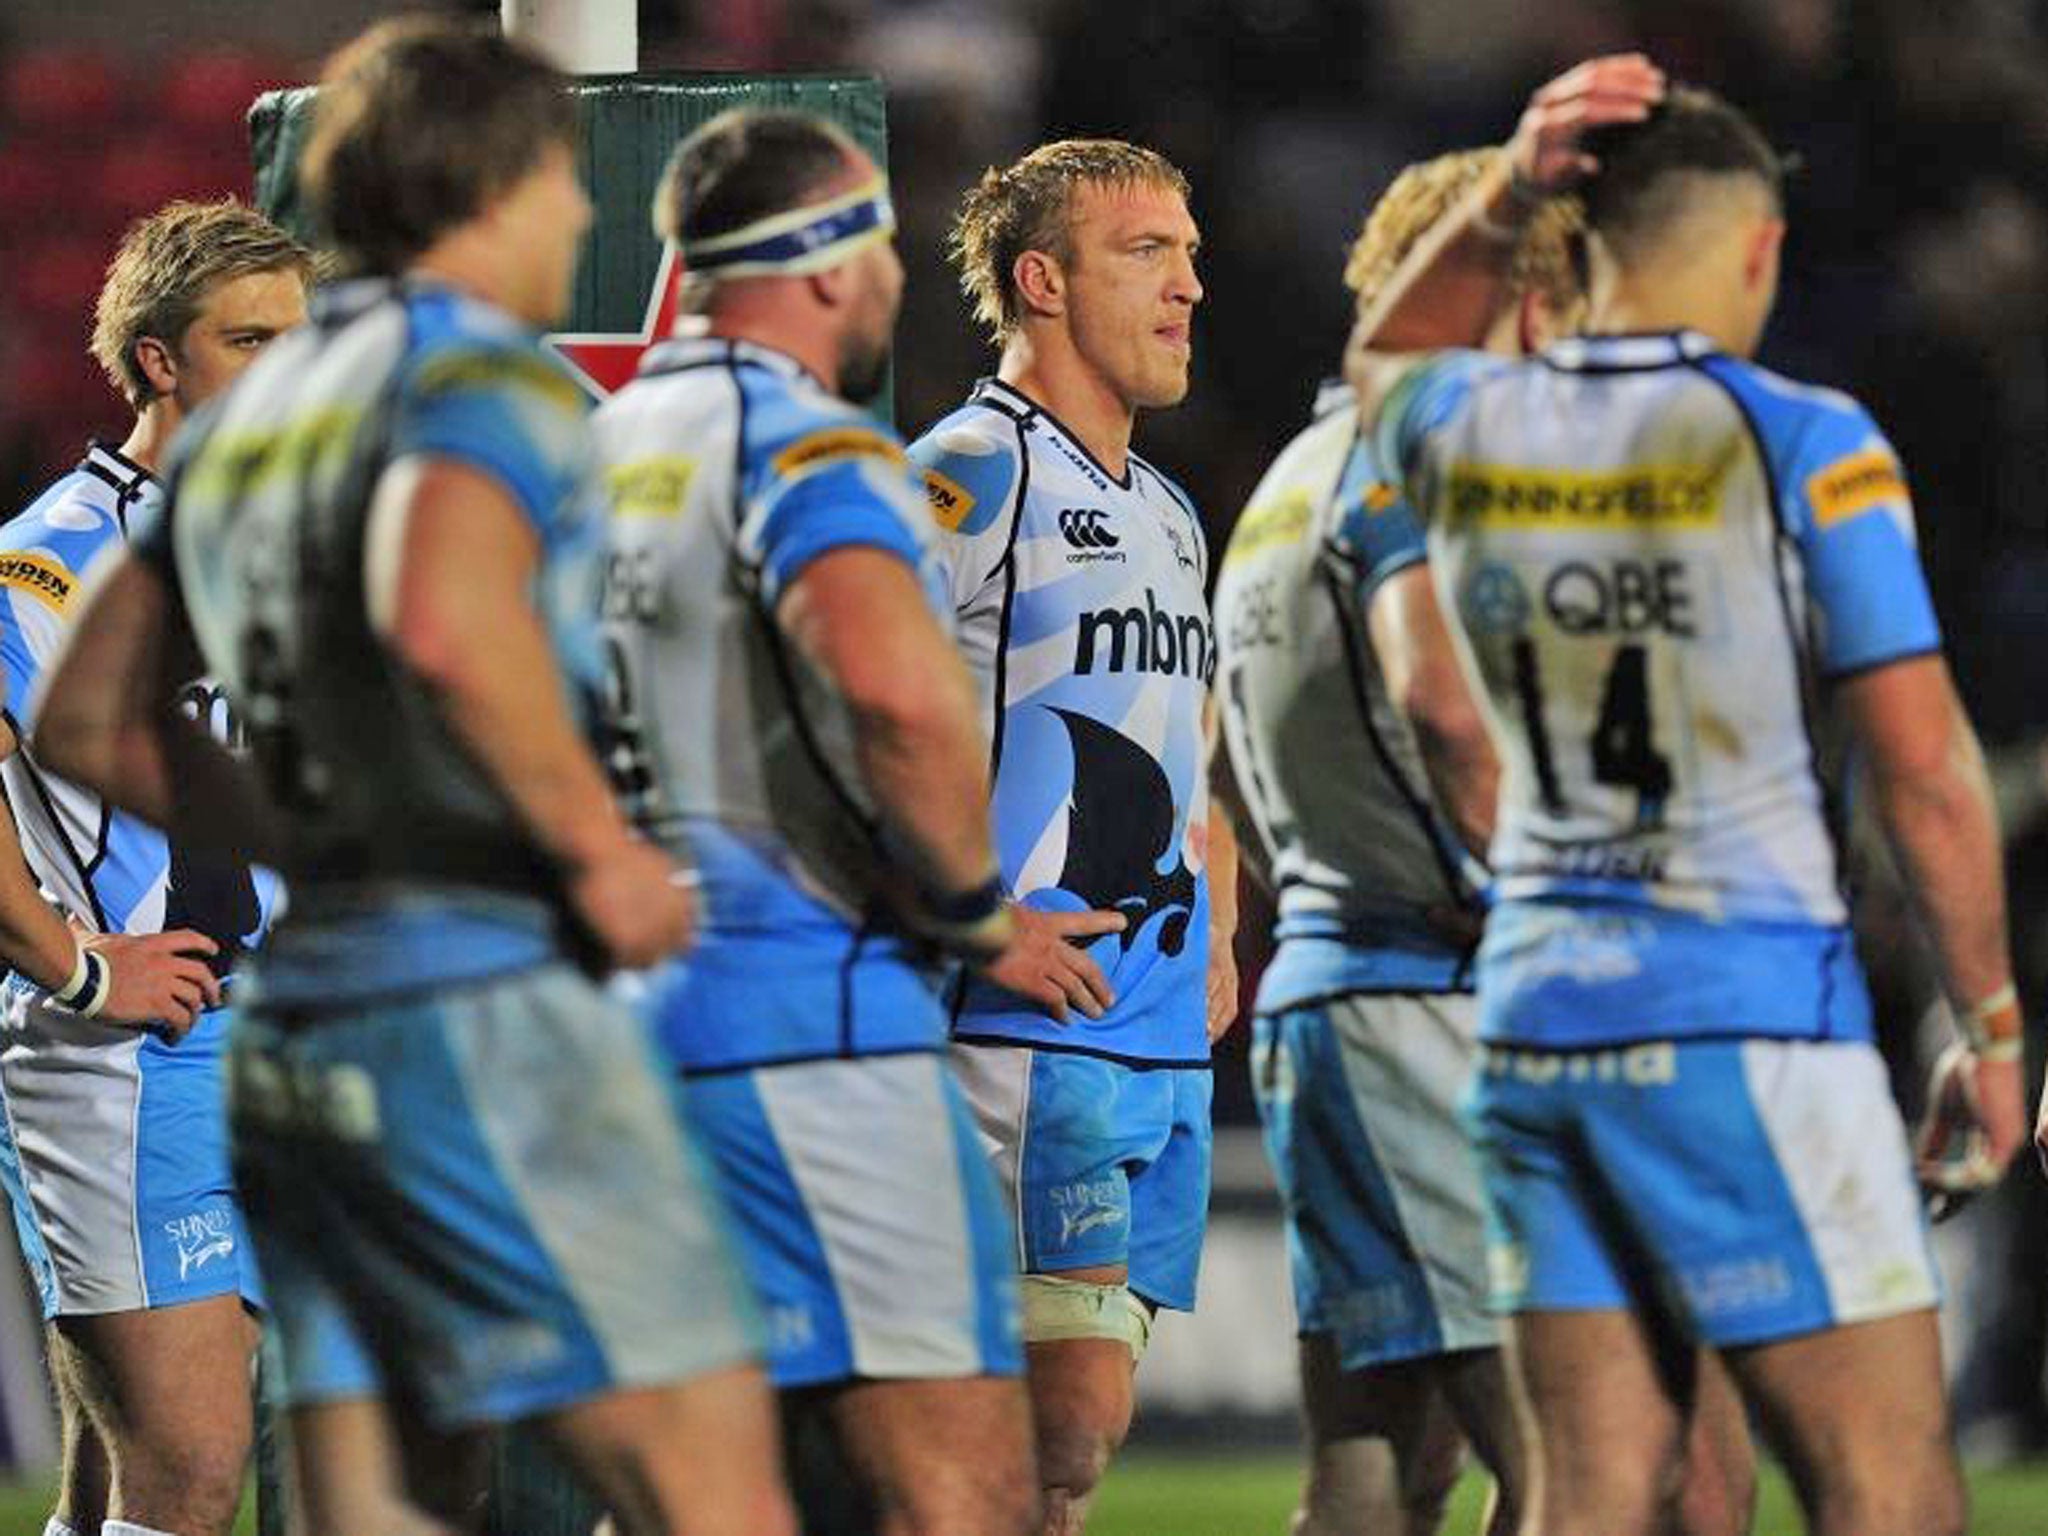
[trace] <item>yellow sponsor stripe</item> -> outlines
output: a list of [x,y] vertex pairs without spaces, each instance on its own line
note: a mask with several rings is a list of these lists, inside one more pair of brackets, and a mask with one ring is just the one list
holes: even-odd
[[808,434],[796,440],[781,450],[770,463],[775,474],[786,476],[834,460],[850,457],[877,457],[899,464],[905,462],[901,447],[881,432],[859,427],[835,427]]
[[75,587],[75,579],[68,568],[51,558],[31,553],[10,553],[0,556],[0,584],[26,592],[53,611],[61,614],[67,606]]
[[1843,457],[1808,477],[1804,487],[1818,527],[1824,528],[1879,506],[1907,500],[1907,490],[1899,464],[1891,454],[1881,449],[1870,449]]
[[1269,501],[1255,504],[1244,512],[1232,534],[1225,555],[1225,564],[1235,563],[1267,548],[1297,542],[1307,533],[1313,516],[1313,504],[1307,491],[1296,490],[1286,492]]
[[978,500],[955,480],[934,469],[926,468],[923,473],[924,488],[934,520],[948,532],[958,532]]
[[630,462],[607,471],[604,476],[609,508],[614,516],[622,518],[673,518],[681,515],[684,497],[698,467],[696,460],[682,456],[662,456]]
[[1466,463],[1454,465],[1449,477],[1447,515],[1453,519],[1512,529],[1589,529],[1648,526],[1705,528],[1720,521],[1724,488],[1732,458],[1706,464],[1638,464],[1612,470],[1586,471]]

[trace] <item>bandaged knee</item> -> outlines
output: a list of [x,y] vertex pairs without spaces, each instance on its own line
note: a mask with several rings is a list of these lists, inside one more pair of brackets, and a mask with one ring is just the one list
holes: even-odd
[[1055,1275],[1028,1274],[1021,1277],[1023,1335],[1028,1344],[1085,1339],[1108,1339],[1126,1343],[1135,1362],[1145,1354],[1152,1326],[1152,1309],[1124,1284],[1100,1284],[1066,1279]]

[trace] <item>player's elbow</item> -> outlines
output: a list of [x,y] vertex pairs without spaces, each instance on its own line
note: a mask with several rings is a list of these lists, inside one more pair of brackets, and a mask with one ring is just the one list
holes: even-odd
[[840,692],[853,720],[856,734],[868,742],[912,745],[950,736],[968,706],[952,675],[951,657],[938,657],[931,666],[863,665],[843,672],[838,680]]

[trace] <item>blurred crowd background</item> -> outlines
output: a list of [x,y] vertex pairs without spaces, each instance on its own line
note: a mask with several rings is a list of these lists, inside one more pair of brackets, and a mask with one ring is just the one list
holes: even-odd
[[[1272,451],[1301,423],[1317,379],[1332,370],[1349,316],[1341,256],[1371,200],[1403,163],[1444,149],[1504,139],[1530,89],[1573,59],[1641,47],[1676,75],[1718,88],[1754,114],[1781,148],[1798,156],[1782,300],[1762,357],[1769,366],[1858,394],[1888,429],[1909,468],[1926,559],[1960,684],[1992,752],[2010,841],[2016,946],[2024,993],[2036,1018],[2048,999],[2048,824],[2041,745],[2048,723],[2048,0],[1362,0],[641,0],[642,68],[875,72],[886,80],[902,249],[910,273],[895,387],[899,425],[913,432],[951,405],[993,357],[971,324],[941,253],[954,200],[979,171],[1046,137],[1106,133],[1150,142],[1189,172],[1206,243],[1192,396],[1141,427],[1140,447],[1193,491],[1219,541]],[[243,109],[261,87],[307,80],[324,51],[394,5],[348,0],[285,8],[263,0],[70,0],[0,12],[0,507],[19,507],[95,433],[120,437],[124,413],[85,357],[91,297],[126,220],[174,196],[249,190]],[[1982,1457],[2048,1450],[2041,1368],[2048,1321],[2048,1198],[2031,1166],[1942,1232],[1955,1297],[1951,1341],[1966,1448]],[[1902,930],[1903,906],[1873,859],[1863,920],[1908,1107],[1925,1041],[1940,1033],[1929,976]],[[1226,1115],[1248,1119],[1239,1046],[1219,1082]]]

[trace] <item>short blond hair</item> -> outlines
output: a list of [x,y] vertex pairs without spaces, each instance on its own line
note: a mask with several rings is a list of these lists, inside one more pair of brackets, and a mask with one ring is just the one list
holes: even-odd
[[[1496,146],[1448,153],[1406,167],[1376,202],[1349,254],[1343,277],[1362,311],[1370,306],[1418,241],[1454,207],[1504,152]],[[1585,229],[1584,209],[1575,196],[1548,199],[1527,222],[1512,258],[1510,281],[1516,294],[1534,292],[1556,313],[1563,314],[1583,297],[1584,286],[1575,245]]]
[[1170,188],[1185,200],[1191,191],[1186,176],[1159,152],[1118,139],[1069,139],[1041,145],[1006,168],[989,167],[964,196],[950,234],[947,253],[959,270],[961,288],[999,346],[1013,334],[1022,316],[1011,274],[1018,258],[1027,251],[1043,251],[1064,263],[1072,263],[1071,218],[1074,193],[1081,186]]
[[114,385],[137,410],[153,399],[154,391],[137,356],[137,343],[151,337],[176,351],[211,289],[219,283],[258,273],[292,271],[310,286],[315,274],[314,255],[262,214],[232,197],[210,202],[175,201],[130,226],[109,266],[97,300],[91,352]]

